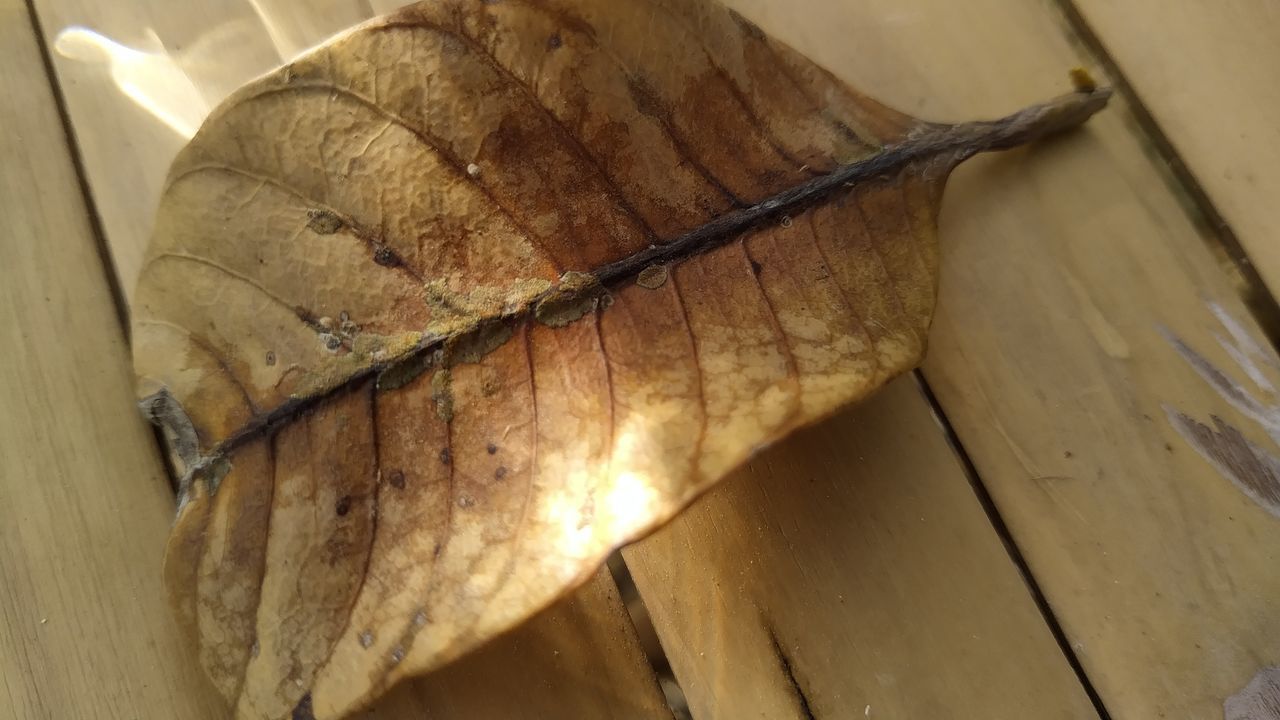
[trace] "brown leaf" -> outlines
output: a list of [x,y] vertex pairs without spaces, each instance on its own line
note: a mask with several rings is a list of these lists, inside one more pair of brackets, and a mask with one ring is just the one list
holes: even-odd
[[614,547],[652,530],[762,446],[865,395],[920,362],[934,305],[938,257],[934,234],[940,191],[951,168],[978,151],[1010,147],[1077,124],[1106,104],[1107,91],[1087,89],[996,122],[949,126],[921,122],[871,102],[720,5],[686,0],[435,0],[373,22],[240,91],[218,109],[174,164],[136,297],[135,357],[146,407],[172,434],[188,468],[165,571],[176,611],[197,638],[208,673],[245,718],[287,718],[296,709],[336,718],[366,704],[397,680],[438,667],[533,614],[586,579]]

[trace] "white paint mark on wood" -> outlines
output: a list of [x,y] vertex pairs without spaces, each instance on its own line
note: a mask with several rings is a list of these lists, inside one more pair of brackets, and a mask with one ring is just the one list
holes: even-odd
[[1216,416],[1211,417],[1215,427],[1211,428],[1166,405],[1165,411],[1170,423],[1194,449],[1247,496],[1272,514],[1280,519],[1280,461],[1272,454],[1249,440],[1237,429]]
[[[1280,402],[1274,385],[1266,375],[1262,366],[1280,367],[1275,358],[1256,341],[1245,327],[1216,303],[1209,303],[1209,308],[1227,333],[1215,337],[1239,370],[1249,379],[1254,389],[1246,388],[1166,328],[1160,330],[1178,354],[1224,399],[1244,415],[1253,420],[1272,442],[1280,446]],[[1217,416],[1211,416],[1212,427],[1189,416],[1174,407],[1165,406],[1165,413],[1170,423],[1186,442],[1249,498],[1280,519],[1280,459],[1270,450],[1249,439],[1243,432]],[[1255,393],[1259,393],[1265,397],[1261,401]]]
[[1228,698],[1224,704],[1224,720],[1280,720],[1280,667],[1271,666],[1261,669],[1244,689]]

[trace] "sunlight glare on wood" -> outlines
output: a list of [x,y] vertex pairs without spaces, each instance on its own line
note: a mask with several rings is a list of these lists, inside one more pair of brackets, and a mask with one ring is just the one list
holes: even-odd
[[145,30],[153,50],[142,50],[125,45],[94,30],[80,26],[71,26],[62,30],[55,39],[55,50],[66,58],[88,63],[108,66],[110,75],[120,91],[183,138],[191,138],[210,110],[210,105],[187,73],[164,47],[158,36],[150,29]]

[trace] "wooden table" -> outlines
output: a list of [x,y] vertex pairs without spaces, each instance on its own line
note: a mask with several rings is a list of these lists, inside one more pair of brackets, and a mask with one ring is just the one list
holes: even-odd
[[[914,115],[942,120],[998,115],[1059,91],[1070,66],[1093,66],[1121,91],[1111,108],[1070,138],[969,164],[953,179],[941,219],[944,254],[941,306],[926,367],[865,403],[761,455],[660,533],[622,552],[609,572],[535,621],[440,673],[406,684],[366,714],[378,718],[1166,718],[1280,718],[1280,604],[1280,419],[1277,303],[1267,288],[1280,289],[1280,29],[1272,0],[1205,3],[1146,0],[792,0],[733,0],[736,9],[871,94]],[[124,316],[166,165],[210,106],[241,82],[395,2],[374,0],[0,0],[0,303],[5,341],[0,386],[0,718],[216,718],[226,713],[178,638],[160,587],[159,560],[173,504],[156,441],[134,408]]]

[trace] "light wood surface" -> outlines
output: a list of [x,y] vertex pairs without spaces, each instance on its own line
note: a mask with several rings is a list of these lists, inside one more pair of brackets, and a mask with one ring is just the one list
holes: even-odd
[[571,597],[516,629],[436,673],[400,684],[361,717],[379,720],[405,720],[423,718],[447,718],[461,720],[549,720],[555,718],[599,718],[603,720],[669,720],[672,716],[639,645],[608,569],[602,569],[589,583]]
[[623,551],[695,718],[925,717],[1074,719],[1096,717],[1083,690],[1054,641],[911,377],[907,376],[865,403],[770,449],[729,478],[661,532]]
[[6,349],[0,382],[0,648],[0,717],[15,718],[219,717],[220,702],[179,639],[162,591],[158,569],[173,503],[152,435],[139,417],[132,397],[129,359],[56,108],[24,3],[15,0],[0,1],[0,46],[5,49],[1,65],[0,154],[5,160],[0,176],[0,304],[6,319],[2,333]]
[[[943,259],[942,296],[925,373],[1080,659],[1112,718],[1219,717],[1226,698],[1247,684],[1260,667],[1280,661],[1277,553],[1280,523],[1197,455],[1166,421],[1166,405],[1206,422],[1215,414],[1262,445],[1270,446],[1262,428],[1241,415],[1184,363],[1160,331],[1165,326],[1224,369],[1232,366],[1215,336],[1228,334],[1206,303],[1217,303],[1258,345],[1264,343],[1149,154],[1121,99],[1079,134],[1030,151],[975,161],[953,179],[942,217]],[[1042,4],[997,0],[958,4],[932,0],[862,0],[758,8],[759,21],[890,104],[936,120],[998,114],[1055,88],[1064,70],[1081,61],[1058,13]],[[894,63],[868,61],[882,50]]]
[[1280,89],[1275,73],[1280,66],[1280,7],[1272,0],[1227,0],[1223,2],[1168,2],[1160,0],[1070,0],[1118,66],[1138,96],[1243,245],[1256,269],[1274,292],[1280,292],[1280,210],[1274,200],[1280,193]]

